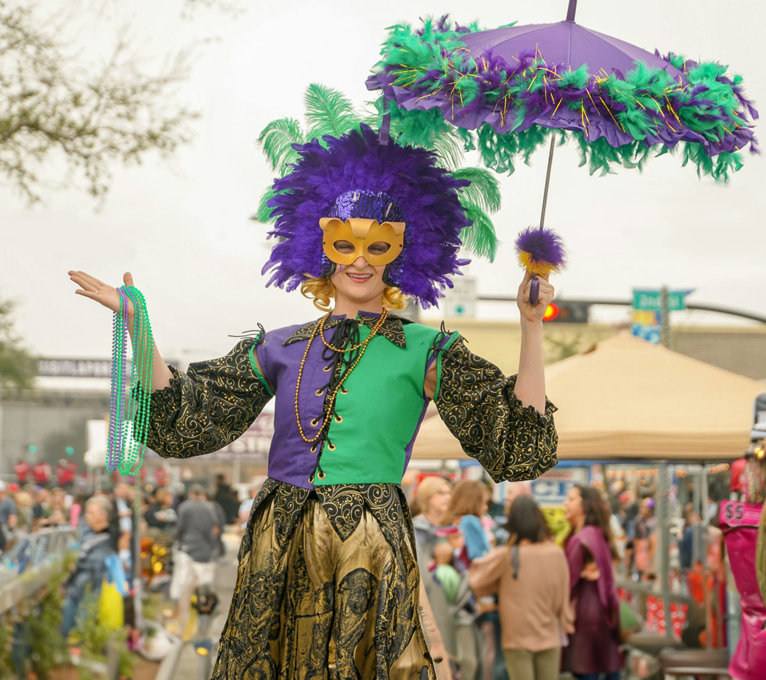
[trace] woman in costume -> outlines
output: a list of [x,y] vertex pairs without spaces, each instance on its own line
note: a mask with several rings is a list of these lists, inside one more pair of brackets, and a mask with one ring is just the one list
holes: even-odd
[[619,558],[611,533],[609,508],[596,488],[576,485],[570,490],[564,508],[570,528],[564,544],[570,578],[570,598],[575,614],[575,629],[563,654],[563,669],[581,680],[592,680],[603,677],[607,680],[619,680],[623,663],[619,623],[620,604],[615,583],[613,562]]
[[[426,150],[381,143],[366,125],[344,137],[305,144],[291,173],[274,183],[275,245],[265,269],[274,269],[269,284],[302,291],[327,313],[319,319],[243,338],[225,358],[191,364],[185,374],[165,364],[154,348],[151,402],[146,444],[163,456],[182,458],[213,452],[242,435],[270,399],[275,398],[275,429],[268,460],[268,478],[254,503],[240,551],[237,582],[213,677],[217,679],[368,678],[402,680],[437,677],[448,677],[443,647],[421,587],[411,517],[400,485],[427,403],[433,399],[443,420],[467,453],[478,460],[496,481],[532,479],[557,463],[553,406],[545,400],[542,348],[542,317],[554,289],[542,280],[537,306],[529,305],[530,275],[526,275],[517,295],[523,325],[519,376],[505,377],[497,367],[470,352],[462,337],[405,320],[389,311],[402,308],[407,294],[426,306],[435,304],[442,289],[465,261],[458,259],[460,230],[470,225],[456,193],[466,181],[453,179]],[[120,311],[120,292],[83,272],[69,272],[80,294]]]

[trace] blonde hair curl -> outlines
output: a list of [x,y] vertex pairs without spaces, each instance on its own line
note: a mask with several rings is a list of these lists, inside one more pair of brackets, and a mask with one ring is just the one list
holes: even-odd
[[[332,307],[331,302],[336,296],[336,292],[335,287],[329,276],[318,278],[310,277],[301,283],[300,291],[303,296],[312,300],[315,307],[324,312],[331,311]],[[386,286],[383,292],[382,299],[382,305],[390,310],[400,310],[405,308],[407,303],[406,297],[398,288],[391,286]]]

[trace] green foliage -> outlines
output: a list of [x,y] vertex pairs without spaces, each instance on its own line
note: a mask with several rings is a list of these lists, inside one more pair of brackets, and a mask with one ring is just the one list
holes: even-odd
[[12,659],[13,629],[14,623],[10,614],[0,615],[0,669],[7,669],[10,671],[15,671]]
[[31,606],[32,613],[24,619],[26,637],[30,644],[30,652],[29,659],[32,671],[42,680],[47,678],[51,670],[58,666],[65,657],[65,642],[60,633],[62,621],[63,599],[60,586],[68,575],[63,571],[52,579],[41,595]]
[[12,314],[15,305],[9,300],[0,300],[0,393],[4,390],[17,390],[30,389],[37,371],[36,360],[24,349],[20,340],[14,331],[14,326]]

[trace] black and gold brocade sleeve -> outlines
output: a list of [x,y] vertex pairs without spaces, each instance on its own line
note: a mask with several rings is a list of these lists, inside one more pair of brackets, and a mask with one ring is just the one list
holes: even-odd
[[163,457],[184,458],[210,453],[219,450],[242,435],[252,423],[272,396],[267,384],[256,372],[251,362],[250,353],[258,342],[258,338],[248,338],[239,342],[227,356],[208,361],[191,363],[186,374],[169,365],[173,376],[169,386],[152,393],[150,415],[146,445]]
[[553,418],[556,407],[546,400],[545,415],[530,406],[525,409],[514,392],[516,376],[505,377],[498,367],[468,350],[462,337],[458,337],[442,353],[438,391],[435,402],[440,416],[467,454],[477,460],[487,471],[495,482],[533,480],[557,464],[556,450],[558,441]]

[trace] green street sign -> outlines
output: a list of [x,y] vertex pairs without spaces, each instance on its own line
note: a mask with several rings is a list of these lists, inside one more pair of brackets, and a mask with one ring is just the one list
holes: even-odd
[[[633,308],[637,310],[641,310],[660,311],[662,294],[660,290],[644,290],[634,289],[633,294]],[[671,311],[678,311],[686,309],[685,298],[692,291],[687,290],[683,291],[668,291],[668,309]]]

